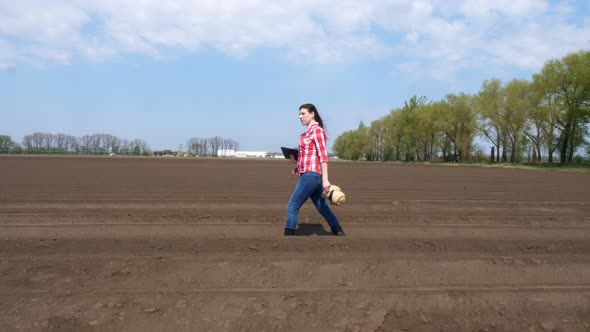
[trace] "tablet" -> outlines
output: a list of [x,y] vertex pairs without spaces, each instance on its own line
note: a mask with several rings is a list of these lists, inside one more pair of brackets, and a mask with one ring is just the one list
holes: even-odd
[[282,152],[284,156],[286,159],[290,159],[291,154],[292,155],[296,161],[298,158],[298,149],[289,148],[285,147],[281,147]]

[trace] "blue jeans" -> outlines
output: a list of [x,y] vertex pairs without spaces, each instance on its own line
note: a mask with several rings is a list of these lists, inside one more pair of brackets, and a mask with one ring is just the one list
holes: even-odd
[[330,209],[326,200],[320,196],[323,191],[321,174],[314,172],[307,172],[302,174],[288,204],[286,228],[292,229],[296,229],[297,225],[299,211],[302,205],[310,198],[318,211],[331,227],[339,226],[339,222],[337,218]]

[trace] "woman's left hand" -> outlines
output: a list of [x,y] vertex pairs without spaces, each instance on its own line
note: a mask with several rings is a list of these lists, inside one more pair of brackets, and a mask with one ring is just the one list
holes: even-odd
[[329,192],[331,185],[329,181],[327,180],[323,180],[322,183],[323,188],[325,192]]

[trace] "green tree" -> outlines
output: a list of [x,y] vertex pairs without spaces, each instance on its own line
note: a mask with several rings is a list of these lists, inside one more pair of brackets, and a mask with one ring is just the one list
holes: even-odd
[[359,135],[355,130],[345,132],[336,138],[333,144],[332,148],[333,150],[339,158],[351,160],[360,160],[362,152],[361,151]]
[[0,154],[15,153],[20,153],[21,148],[20,147],[17,143],[13,141],[11,137],[6,135],[0,135]]
[[486,138],[488,138],[495,148],[495,156],[491,156],[496,162],[500,162],[500,152],[502,140],[501,121],[500,115],[503,111],[505,102],[505,97],[503,88],[500,80],[496,79],[483,81],[480,93],[474,98],[475,106],[478,111],[479,120],[477,128]]
[[534,90],[534,88],[531,83],[530,97],[531,103],[527,118],[523,132],[532,143],[532,161],[534,162],[541,161],[542,155],[542,147],[546,141],[543,128],[545,125],[545,121],[544,121],[546,109],[541,104],[541,98]]
[[370,160],[378,160],[383,161],[386,157],[386,152],[387,146],[385,137],[387,129],[385,123],[384,118],[381,118],[372,122],[369,128],[369,136],[371,140],[371,155]]
[[532,103],[531,102],[530,83],[524,80],[512,80],[506,85],[505,89],[506,97],[505,112],[501,113],[502,122],[502,126],[510,141],[510,162],[514,164],[517,156],[520,152],[518,148],[522,142],[522,134],[527,120],[528,112],[531,108]]
[[444,101],[438,101],[431,105],[432,109],[432,113],[434,117],[434,127],[435,133],[433,145],[434,150],[432,154],[438,154],[440,151],[440,156],[443,160],[448,161],[452,159],[451,153],[452,147],[452,142],[446,134],[445,130],[447,127],[447,114],[450,108],[449,104]]
[[420,153],[419,138],[421,134],[419,131],[420,119],[421,121],[420,112],[427,103],[427,98],[423,96],[421,97],[414,96],[409,100],[404,102],[404,107],[398,111],[398,117],[396,120],[396,124],[399,128],[400,142],[399,142],[402,155],[404,156],[402,160],[409,161],[420,160]]
[[364,123],[363,121],[360,121],[359,125],[356,131],[357,140],[356,143],[358,144],[357,148],[360,152],[360,159],[371,160],[372,140],[370,136],[369,129]]
[[351,160],[358,160],[362,159],[369,160],[373,160],[374,148],[374,140],[370,133],[370,128],[368,127],[361,121],[357,129],[345,132],[336,138],[332,147],[333,150],[339,158]]
[[453,152],[453,160],[465,162],[470,160],[470,152],[473,147],[473,143],[476,133],[476,113],[473,108],[473,98],[465,93],[461,93],[458,95],[452,94],[446,95],[446,102],[448,106],[444,110],[442,130],[445,134],[452,144]]
[[401,160],[401,148],[402,132],[400,124],[400,119],[401,109],[396,109],[398,110],[393,110],[386,116],[382,119],[383,121],[384,133],[383,131],[384,139],[384,160],[393,160],[397,161]]
[[443,116],[442,110],[437,104],[429,103],[418,108],[416,128],[417,138],[417,150],[418,160],[429,161],[433,161],[436,156],[441,136],[442,136],[442,125],[441,120]]
[[571,162],[575,149],[584,142],[580,138],[585,130],[585,126],[588,122],[588,105],[590,101],[590,51],[581,51],[569,54],[560,60],[550,60],[546,62],[541,72],[533,76],[536,87],[544,96],[546,100],[552,100],[559,111],[557,119],[558,129],[560,131],[559,142],[560,163],[565,164]]

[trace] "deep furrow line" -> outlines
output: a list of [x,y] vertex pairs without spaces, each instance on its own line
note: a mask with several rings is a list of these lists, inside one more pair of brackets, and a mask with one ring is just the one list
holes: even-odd
[[[45,238],[68,239],[131,239],[152,238],[165,239],[169,238],[188,239],[209,239],[217,237],[250,240],[257,240],[276,239],[282,229],[278,224],[187,224],[145,223],[143,224],[82,224],[16,225],[6,224],[0,225],[2,238],[14,240],[19,239],[41,239]],[[363,225],[346,225],[347,237],[338,240],[405,239],[427,239],[431,240],[454,239],[469,239],[534,240],[585,240],[590,239],[590,226],[579,226],[511,226],[505,227],[501,226],[463,225],[454,226],[442,225],[387,225],[365,224]],[[323,224],[301,224],[299,228],[300,234],[315,235],[329,235]],[[292,239],[299,240],[312,237],[297,236]],[[278,238],[285,240],[284,236]]]
[[40,290],[18,291],[0,290],[0,295],[20,295],[43,294],[49,293],[54,294],[69,294],[78,291],[90,292],[94,294],[111,294],[115,293],[138,294],[151,294],[166,293],[170,294],[191,293],[299,293],[328,293],[337,292],[339,293],[343,291],[357,293],[387,293],[410,292],[422,293],[463,291],[464,292],[492,292],[515,291],[527,292],[534,291],[561,291],[566,292],[573,291],[590,292],[590,284],[569,285],[555,284],[529,284],[525,286],[504,285],[482,286],[414,286],[381,288],[377,289],[350,287],[343,286],[331,289],[321,287],[313,288],[315,287],[292,288],[285,287],[277,288],[202,288],[204,289],[186,287],[181,290],[159,289],[157,288],[148,290],[129,288],[114,288],[108,289],[100,288],[94,289],[90,288],[63,290],[46,289]]
[[[444,224],[430,223],[406,225],[392,224],[384,222],[376,223],[365,223],[352,226],[365,228],[376,227],[396,227],[401,228],[414,227],[422,229],[425,228],[480,228],[509,229],[544,230],[575,229],[586,230],[590,229],[590,224],[570,225],[566,224],[562,225],[537,225],[525,226],[517,224],[485,224],[463,223],[454,223]],[[177,222],[144,222],[140,221],[134,222],[122,222],[118,221],[113,225],[101,222],[82,222],[73,224],[56,221],[58,222],[36,223],[12,223],[0,224],[0,228],[4,227],[11,228],[26,227],[39,227],[43,228],[52,227],[89,227],[116,226],[120,227],[125,226],[145,226],[168,227],[173,227],[177,226],[186,227],[187,223]],[[191,224],[187,227],[225,227],[229,228],[236,227],[245,227],[244,222],[226,222],[222,223],[214,222],[205,222],[201,221],[197,224]],[[248,222],[246,226],[253,227],[269,227],[269,223],[253,222]],[[64,216],[61,214],[25,214],[21,216]],[[559,218],[547,217],[532,217],[526,219],[563,219],[568,220],[573,219],[570,217]],[[90,216],[85,214],[72,214],[67,216]],[[0,216],[16,216],[9,214],[0,214]],[[328,228],[319,224],[312,224]],[[585,220],[590,218],[581,218],[581,220]],[[488,217],[479,217],[483,219]],[[277,227],[273,225],[273,229]],[[306,226],[310,224],[303,224]]]

